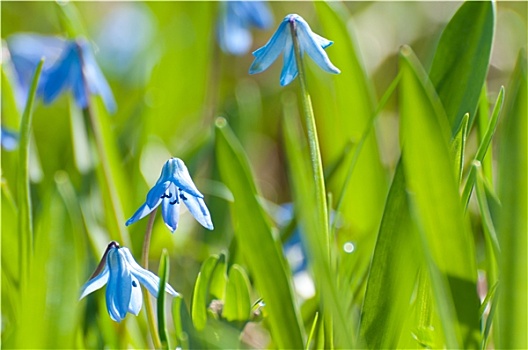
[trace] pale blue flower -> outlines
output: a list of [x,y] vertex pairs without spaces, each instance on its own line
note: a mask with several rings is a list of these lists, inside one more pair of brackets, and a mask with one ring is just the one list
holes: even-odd
[[68,40],[56,37],[33,34],[18,34],[10,36],[7,41],[11,58],[18,76],[19,89],[18,90],[19,100],[24,104],[28,94],[30,81],[41,58],[46,59],[39,81],[37,95],[42,97],[44,103],[48,104],[52,102],[64,91],[71,90],[78,108],[87,108],[87,97],[91,94],[100,95],[108,111],[112,113],[116,110],[116,104],[111,90],[95,59],[92,51],[87,41],[82,38],[74,40]]
[[249,73],[254,74],[259,73],[267,69],[277,58],[282,51],[284,54],[284,61],[280,79],[281,86],[287,85],[293,81],[298,74],[298,70],[295,58],[294,48],[291,29],[294,28],[299,44],[301,55],[302,56],[306,53],[324,70],[330,73],[338,74],[341,71],[333,65],[324,50],[327,47],[334,43],[312,32],[308,24],[303,18],[296,14],[290,14],[285,17],[272,37],[264,46],[253,52],[255,59],[250,68]]
[[[103,269],[90,279],[87,283],[82,286],[80,299],[93,292],[101,288],[106,284],[106,303],[108,312],[112,320],[119,322],[125,318],[127,311],[137,316],[141,309],[143,301],[142,293],[139,286],[140,282],[153,296],[158,297],[160,280],[155,274],[143,268],[135,261],[128,248],[119,246],[116,242],[111,242],[108,246],[106,251],[97,270]],[[172,296],[180,295],[167,283],[164,290]]]
[[187,167],[181,159],[177,158],[170,158],[164,165],[160,176],[157,182],[151,190],[147,193],[146,201],[126,223],[127,226],[141,219],[150,213],[161,204],[162,206],[162,216],[165,223],[172,233],[176,230],[179,218],[179,205],[182,201],[194,217],[200,224],[210,230],[214,229],[209,211],[203,199],[205,197],[198,191],[190,176]]
[[244,54],[250,49],[252,42],[252,37],[249,28],[253,26],[262,29],[268,29],[272,24],[273,20],[272,15],[267,5],[264,1],[228,1],[220,3],[220,18],[217,27],[217,34],[220,47],[224,52],[236,55],[240,55]]
[[4,128],[5,127],[1,127],[0,130],[1,131],[0,138],[1,147],[6,150],[10,151],[15,149],[18,145],[18,141],[19,137],[17,133]]

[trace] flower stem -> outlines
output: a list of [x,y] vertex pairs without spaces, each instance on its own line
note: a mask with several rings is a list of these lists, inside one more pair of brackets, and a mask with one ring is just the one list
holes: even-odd
[[[153,343],[155,348],[160,349],[162,346],[157,328],[155,321],[156,317],[155,317],[151,299],[149,294],[147,290],[143,287],[143,293],[145,304],[145,308],[150,329]],[[148,269],[148,257],[149,253],[151,236],[154,222],[157,211],[157,207],[150,213],[142,249],[141,263],[145,269]]]
[[298,75],[300,83],[301,93],[301,97],[308,137],[310,151],[312,170],[313,170],[315,190],[317,206],[317,211],[318,221],[322,224],[320,228],[324,234],[326,245],[327,259],[329,258],[330,252],[330,245],[328,213],[326,198],[326,192],[324,180],[324,175],[321,156],[318,139],[316,125],[310,96],[307,87],[305,77],[304,63],[301,54],[300,47],[296,33],[295,25],[295,21],[291,21],[290,23],[295,56],[298,69]]
[[18,200],[19,210],[18,221],[20,233],[20,250],[21,288],[24,289],[28,278],[33,249],[33,228],[31,208],[31,201],[29,179],[29,148],[33,111],[33,107],[41,71],[45,60],[42,58],[35,71],[24,111],[22,117],[20,127],[19,162],[18,187]]

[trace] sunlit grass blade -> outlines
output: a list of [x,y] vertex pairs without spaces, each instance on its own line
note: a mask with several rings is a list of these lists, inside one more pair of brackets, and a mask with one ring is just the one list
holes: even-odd
[[167,293],[165,291],[165,286],[168,281],[169,269],[170,271],[168,254],[166,250],[167,249],[163,249],[160,260],[159,272],[158,273],[160,280],[159,290],[157,298],[157,309],[158,331],[161,343],[161,347],[164,349],[169,349],[171,348],[168,335],[166,321],[165,302]]
[[479,302],[476,291],[476,281],[477,277],[475,249],[466,219],[460,202],[452,155],[449,149],[451,134],[447,119],[432,85],[416,57],[409,47],[403,47],[400,53],[400,68],[402,75],[399,92],[401,124],[400,130],[406,182],[409,193],[413,217],[417,223],[422,237],[424,253],[429,266],[435,299],[446,340],[446,347],[477,347],[480,343],[480,330],[478,310]]
[[458,130],[464,114],[469,112],[469,122],[470,128],[473,123],[478,102],[488,69],[491,52],[495,21],[495,6],[493,1],[481,1],[477,2],[469,1],[463,3],[447,25],[443,32],[438,45],[429,74],[432,82],[444,107],[453,135]]
[[[481,349],[488,349],[487,345],[489,341],[489,336],[497,308],[498,300],[498,295],[497,291],[498,283],[498,282],[492,285],[487,295],[485,300],[483,301],[482,305],[484,309],[481,308],[481,313],[483,320],[485,317],[485,321]],[[487,316],[484,315],[486,307],[489,307],[489,312]]]
[[527,300],[528,294],[527,279],[528,275],[527,268],[527,210],[527,158],[527,113],[527,65],[526,52],[522,50],[518,57],[517,64],[508,87],[508,98],[505,103],[505,117],[502,124],[499,145],[498,195],[502,204],[498,221],[497,232],[502,253],[500,261],[500,276],[498,314],[498,331],[497,348],[528,348],[528,343],[526,330],[528,326],[527,321]]
[[388,196],[368,276],[367,285],[361,313],[360,334],[362,344],[370,349],[391,348],[397,347],[404,323],[405,315],[409,312],[411,295],[416,282],[416,278],[420,262],[414,253],[420,246],[419,238],[412,226],[409,212],[402,160],[398,164]]
[[[488,93],[487,84],[484,84],[482,90],[481,95],[479,101],[477,114],[476,119],[479,143],[481,143],[488,128],[490,118],[489,109]],[[490,145],[489,150],[481,163],[482,163],[482,168],[486,177],[487,181],[492,182],[493,180],[492,157],[493,157],[492,150],[492,145]]]
[[494,257],[492,257],[495,262],[500,256],[500,247],[495,228],[488,205],[488,201],[486,197],[485,184],[485,179],[481,165],[477,161],[471,166],[477,170],[473,170],[477,172],[476,184],[477,202],[478,202],[480,214],[482,218],[482,224],[485,237],[486,240],[489,241],[493,249]]
[[463,118],[459,129],[454,136],[451,146],[454,154],[455,166],[455,174],[459,184],[462,178],[463,173],[464,161],[464,154],[466,143],[469,127],[468,128],[469,119],[469,115],[470,114],[466,113]]
[[[491,118],[488,125],[485,133],[478,148],[474,161],[482,162],[489,148],[497,126],[504,99],[504,89],[505,88],[501,87],[492,114]],[[466,206],[468,205],[473,188],[475,183],[476,175],[475,169],[476,168],[472,167],[469,173],[463,190],[462,197],[462,203]]]
[[19,171],[17,176],[18,202],[18,226],[20,238],[19,248],[20,248],[19,261],[21,272],[21,288],[24,289],[29,275],[29,267],[31,263],[31,257],[33,253],[33,224],[29,177],[29,155],[31,128],[33,113],[33,108],[40,76],[44,62],[42,58],[36,69],[31,82],[29,93],[20,124],[19,158],[18,167]]
[[[297,219],[303,234],[302,238],[308,249],[308,260],[314,275],[315,283],[322,307],[321,324],[333,331],[336,348],[351,348],[355,342],[356,334],[356,328],[350,314],[345,314],[350,301],[342,299],[337,287],[337,277],[332,271],[327,249],[326,236],[321,233],[319,229],[318,217],[313,214],[317,205],[310,179],[312,172],[309,161],[310,157],[307,151],[305,139],[299,133],[299,126],[293,121],[296,119],[294,102],[290,100],[284,103],[285,114],[284,119],[284,133],[289,169],[290,182],[293,187],[294,197],[294,208]],[[332,344],[334,339],[325,339],[325,344]]]
[[268,320],[274,345],[280,348],[304,348],[304,331],[300,326],[300,316],[293,298],[293,289],[280,244],[273,236],[270,224],[257,198],[258,192],[251,174],[250,166],[242,147],[223,118],[216,121],[216,153],[221,177],[223,181],[233,194],[235,201],[230,203],[233,225],[241,253],[248,266],[251,277],[259,294],[263,299],[269,313]]
[[229,270],[229,277],[226,288],[226,294],[222,316],[229,321],[240,321],[242,326],[249,319],[250,315],[251,307],[249,285],[249,280],[247,275],[240,265],[233,264]]
[[207,321],[207,312],[209,291],[209,287],[212,275],[219,260],[219,255],[212,255],[205,260],[202,265],[196,280],[193,293],[191,310],[192,320],[195,328],[199,331],[203,330],[205,328]]
[[182,349],[198,348],[197,344],[194,344],[194,330],[191,318],[187,309],[184,301],[181,296],[176,296],[173,301],[172,313],[175,330],[176,338],[176,346]]

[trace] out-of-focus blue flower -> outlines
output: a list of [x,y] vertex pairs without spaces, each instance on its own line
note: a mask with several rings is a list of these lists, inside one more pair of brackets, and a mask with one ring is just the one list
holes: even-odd
[[42,71],[37,92],[46,104],[53,102],[63,91],[71,89],[77,105],[81,108],[86,108],[88,104],[87,97],[91,94],[100,95],[108,111],[112,113],[116,110],[116,104],[110,88],[95,60],[93,53],[88,43],[82,37],[75,40],[67,40],[56,37],[44,36],[36,34],[16,34],[7,39],[11,59],[18,77],[20,99],[25,103],[29,89],[30,81],[41,58],[45,57],[45,64]]
[[290,14],[285,17],[272,37],[264,46],[253,52],[255,59],[249,70],[249,74],[254,74],[259,73],[267,69],[277,58],[282,51],[284,54],[284,61],[280,79],[281,86],[287,85],[293,81],[298,74],[291,29],[294,28],[296,37],[298,38],[301,56],[306,53],[324,70],[330,73],[339,74],[340,70],[332,64],[324,49],[334,43],[314,33],[311,29],[306,21],[300,16],[296,14]]
[[241,55],[246,53],[252,45],[252,37],[249,28],[252,26],[262,29],[268,29],[272,24],[273,20],[272,15],[266,3],[262,1],[229,1],[220,3],[221,12],[217,27],[217,35],[220,47],[224,52],[236,55]]
[[9,151],[14,150],[18,145],[18,135],[16,132],[8,130],[1,126],[0,131],[1,129],[0,139],[1,147]]
[[162,206],[162,216],[165,223],[172,233],[176,230],[179,218],[179,205],[182,201],[194,217],[200,224],[210,230],[214,229],[209,211],[203,199],[204,196],[198,191],[189,174],[187,167],[181,159],[177,158],[170,158],[164,165],[160,176],[157,182],[147,195],[146,201],[126,223],[127,226],[141,219],[150,213],[161,204]]
[[[112,320],[119,322],[126,317],[127,311],[137,316],[142,306],[143,299],[139,284],[142,283],[153,296],[158,297],[160,280],[156,275],[149,271],[144,269],[135,261],[127,247],[121,247],[115,242],[111,242],[108,246],[106,251],[97,270],[103,269],[82,286],[80,299],[93,292],[101,288],[106,284],[106,303],[108,312]],[[180,295],[167,283],[164,290],[173,296]]]

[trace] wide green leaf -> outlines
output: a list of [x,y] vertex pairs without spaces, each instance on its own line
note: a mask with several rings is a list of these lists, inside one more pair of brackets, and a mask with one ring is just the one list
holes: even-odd
[[269,324],[274,343],[278,348],[304,348],[304,335],[300,325],[300,316],[293,298],[293,293],[290,277],[281,251],[280,244],[273,235],[270,224],[257,198],[258,192],[250,170],[250,166],[243,149],[224,119],[218,119],[216,125],[216,153],[221,177],[223,181],[233,194],[234,202],[230,204],[233,224],[235,235],[243,257],[248,266],[252,278],[259,293],[262,297],[269,312]]
[[508,85],[508,97],[505,103],[505,110],[499,144],[499,156],[498,193],[502,206],[499,217],[497,231],[499,241],[502,252],[500,259],[500,276],[498,314],[498,348],[527,348],[527,298],[528,294],[527,281],[527,194],[527,113],[527,69],[526,52],[522,51],[519,55],[516,68]]
[[205,328],[207,321],[207,312],[209,292],[209,286],[211,281],[211,277],[219,260],[218,255],[212,255],[204,261],[196,280],[193,293],[191,310],[192,320],[195,327],[199,331]]
[[226,288],[226,296],[222,316],[229,321],[237,321],[246,322],[250,316],[251,306],[249,286],[249,280],[246,273],[241,266],[235,264],[231,266],[229,273],[229,277]]
[[476,109],[488,69],[494,30],[495,16],[495,4],[491,1],[466,1],[459,9],[447,25],[443,32],[438,45],[429,74],[432,82],[444,107],[453,134],[457,131],[465,113],[469,113],[470,118],[469,125],[471,126],[475,117]]
[[479,302],[476,290],[477,271],[474,245],[458,194],[458,183],[455,176],[453,158],[449,146],[451,134],[447,119],[432,85],[413,52],[409,47],[404,47],[400,54],[400,68],[403,76],[400,85],[400,103],[402,156],[413,215],[420,229],[424,249],[432,279],[432,284],[446,338],[447,346],[477,347],[479,343],[479,317],[478,312]]

